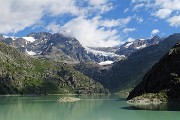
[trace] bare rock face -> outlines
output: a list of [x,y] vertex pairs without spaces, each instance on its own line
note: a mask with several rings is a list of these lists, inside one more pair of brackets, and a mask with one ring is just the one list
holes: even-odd
[[153,93],[145,96],[147,97],[145,98],[151,99],[153,98],[149,95],[155,94],[159,94],[155,96],[153,96],[154,99],[166,98],[161,100],[164,100],[162,101],[180,100],[180,42],[179,42],[163,57],[161,58],[159,62],[154,65],[150,71],[146,73],[144,77],[142,82],[133,89],[130,93],[127,99],[128,100],[132,100],[134,99],[136,103],[135,97],[136,99],[138,95],[140,97],[138,98],[144,99],[145,97],[142,97],[146,94],[151,93]]

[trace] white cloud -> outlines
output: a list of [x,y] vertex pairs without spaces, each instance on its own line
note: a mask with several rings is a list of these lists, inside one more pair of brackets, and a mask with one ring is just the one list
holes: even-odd
[[[54,24],[54,23],[49,25],[49,29],[52,28],[52,29],[54,28],[58,31],[53,31],[55,32],[59,32],[67,36],[76,37],[83,46],[92,47],[110,47],[118,45],[120,43],[119,38],[120,40],[120,35],[119,37],[118,32],[116,29],[108,28],[101,27],[101,25],[102,19],[101,21],[99,17],[96,17],[92,19],[87,19],[82,17],[78,17],[78,18],[73,19],[61,27],[59,26]],[[57,28],[59,29],[56,29]]]
[[121,23],[121,22],[118,18],[118,20],[111,19],[113,20],[103,20],[101,24],[101,26],[108,27],[115,27],[120,25]]
[[158,29],[154,29],[153,31],[152,29],[151,35],[154,35],[160,32],[160,30]]
[[69,36],[77,38],[83,46],[102,47],[108,47],[117,45],[121,42],[119,41],[120,37],[116,27],[123,27],[131,21],[132,17],[123,18],[115,20],[116,19],[102,19],[101,14],[110,10],[113,8],[113,4],[108,0],[67,0],[63,1],[57,0],[8,0],[1,2],[0,7],[0,14],[1,17],[0,22],[0,32],[5,34],[10,33],[16,33],[28,27],[38,26],[37,24],[41,23],[42,28],[43,19],[41,19],[45,16],[56,17],[62,16],[67,14],[74,17],[74,18],[70,20],[66,23],[58,24],[53,21],[47,25],[47,23],[43,24],[46,29],[54,33],[59,32]]
[[153,15],[161,19],[163,19],[167,22],[172,26],[179,27],[180,25],[179,26],[179,22],[180,21],[176,20],[180,14],[180,0],[148,0],[150,1],[146,0],[132,0],[131,2],[134,6],[133,10],[134,8],[135,10],[139,7],[141,8],[142,5],[140,4],[144,4],[145,8],[145,10],[146,10],[152,14],[150,15]]
[[180,15],[178,16],[174,16],[170,18],[167,20],[170,24],[171,26],[175,26],[176,27],[180,26]]
[[[15,33],[24,29],[27,27],[33,26],[40,22],[45,15],[50,16],[58,16],[62,15],[67,14],[78,17],[81,16],[87,16],[95,13],[102,13],[112,9],[112,6],[109,0],[81,0],[83,1],[75,0],[67,0],[63,1],[59,0],[6,0],[0,3],[0,17],[1,15],[0,24],[0,33]],[[87,6],[83,6],[83,8],[80,4],[86,3],[84,2],[88,2]]]
[[[103,19],[99,16],[97,16],[91,19],[88,19],[85,17],[80,16],[71,20],[65,24],[61,26],[55,23],[52,23],[47,26],[47,30],[48,30],[55,33],[58,32],[59,32],[67,36],[76,37],[83,46],[94,47],[110,47],[115,46],[120,44],[120,37],[117,30],[116,31],[116,27],[124,27],[130,22],[132,18],[131,17],[116,19],[118,20],[112,19]],[[128,30],[131,31],[133,30]]]
[[[22,0],[12,1],[14,0],[7,0],[2,2],[1,1],[0,8],[0,17],[1,15],[0,24],[0,33],[16,32],[21,30],[25,28],[26,27],[30,26],[34,24],[41,19],[43,11],[41,8],[39,8],[38,2],[34,1],[34,5],[30,4],[32,1],[33,0],[23,2]],[[31,9],[33,10],[28,10]]]
[[[111,2],[108,2],[111,0],[80,0],[81,4],[82,3],[85,2],[85,1],[89,3],[89,4],[88,8],[87,6],[85,10],[90,10],[91,11],[90,14],[92,11],[96,11],[96,9],[99,13],[103,13],[108,11],[112,9],[113,8],[113,4],[112,6]],[[78,1],[79,1],[79,0],[75,0]]]
[[[117,19],[107,19],[101,18],[101,14],[110,10],[113,8],[113,4],[108,0],[67,0],[63,1],[57,0],[27,0],[29,1],[21,0],[8,0],[1,2],[0,7],[0,14],[1,17],[0,22],[0,32],[5,34],[10,33],[16,33],[28,27],[35,28],[41,22],[41,27],[45,27],[45,29],[54,33],[59,32],[69,36],[77,38],[81,44],[85,46],[98,47],[109,47],[117,45],[120,43],[120,37],[117,29],[120,27],[125,27],[132,19],[132,17],[121,18]],[[69,15],[74,17],[67,22],[60,24],[54,21],[52,21],[46,25],[42,18],[45,16],[54,17],[61,17],[64,15]]]
[[145,20],[141,17],[137,17],[136,19],[138,23],[141,23]]
[[143,3],[139,3],[141,4],[136,4],[133,9],[133,11],[134,11],[140,8],[144,7],[145,4]]
[[107,27],[111,27],[122,26],[120,27],[124,26],[129,23],[132,19],[131,17],[126,17],[128,18],[121,18],[116,20],[112,19],[110,20],[106,19],[101,21],[101,26]]
[[155,5],[156,5],[162,8],[173,10],[180,10],[180,0],[155,0]]
[[132,32],[136,30],[136,28],[124,28],[122,32],[125,33],[127,33]]
[[102,5],[107,3],[107,0],[89,0],[89,3],[94,6],[97,6]]
[[[48,0],[50,1],[46,0],[41,1],[44,2],[45,4],[46,6],[45,10],[49,12],[50,12],[51,15],[56,16],[54,15],[59,15],[69,13],[73,15],[79,16],[77,15],[81,14],[84,14],[85,11],[76,5],[76,0],[66,0],[62,2],[63,1],[57,0]],[[45,3],[45,2],[45,1],[49,1],[47,2]]]
[[158,10],[155,14],[155,16],[160,17],[158,18],[164,19],[168,22],[170,26],[174,26],[176,27],[180,26],[179,18],[180,14],[180,0],[155,0],[155,4],[158,9]]
[[129,8],[126,8],[124,11],[124,13],[128,12],[129,10]]
[[147,2],[147,0],[132,0],[132,3],[138,3],[143,2]]
[[131,42],[135,41],[135,39],[130,37],[130,38],[127,39],[127,42]]
[[6,33],[13,32],[15,33],[27,27],[34,25],[40,21],[42,17],[46,14],[51,15],[61,15],[67,13],[74,15],[78,15],[83,13],[83,9],[78,9],[80,8],[76,6],[75,1],[76,0],[68,0],[61,2],[63,1],[55,0],[42,0],[44,1],[36,0],[7,0],[0,3],[0,17],[1,15],[0,24],[0,33]]
[[119,19],[119,20],[121,24],[121,25],[125,25],[129,23],[132,19],[133,18],[129,16],[126,18]]
[[61,27],[61,26],[56,23],[52,23],[48,24],[46,28],[47,30],[52,32],[55,33],[60,31]]
[[159,9],[157,12],[156,11],[154,15],[162,19],[166,18],[170,16],[172,12],[172,10],[168,9]]

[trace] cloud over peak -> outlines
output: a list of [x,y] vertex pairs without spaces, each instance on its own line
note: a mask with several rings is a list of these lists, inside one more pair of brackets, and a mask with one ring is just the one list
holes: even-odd
[[79,2],[78,1],[80,0],[66,0],[62,2],[63,1],[57,0],[6,0],[0,3],[0,17],[1,15],[0,24],[1,28],[0,29],[0,33],[15,33],[20,31],[28,27],[37,24],[40,20],[41,22],[42,17],[46,15],[49,16],[57,16],[67,14],[69,14],[73,16],[86,16],[90,13],[96,12],[96,11],[100,12],[104,12],[110,10],[111,8],[110,3],[106,0],[85,0],[81,1],[81,4],[87,2],[87,6],[81,6]]
[[153,31],[152,29],[151,35],[155,35],[159,33],[161,31],[158,29],[154,29]]
[[[88,19],[84,17],[79,17],[73,19],[62,26],[59,26],[53,23],[54,24],[49,24],[47,28],[50,30],[54,32],[59,32],[67,36],[69,36],[74,37],[78,39],[82,45],[90,47],[110,47],[115,46],[120,44],[120,37],[117,30],[114,27],[118,26],[122,24],[124,25],[128,23],[130,21],[129,18],[124,18],[116,20],[103,20],[99,17],[95,17],[91,19]],[[57,30],[55,31],[52,30]]]
[[[57,32],[73,37],[77,38],[83,46],[100,47],[109,47],[118,45],[122,41],[126,41],[128,38],[149,37],[150,33],[147,32],[155,28],[167,27],[172,26],[167,29],[163,28],[165,29],[160,32],[165,33],[168,31],[170,34],[173,31],[177,32],[178,27],[180,27],[180,0],[131,0],[127,1],[111,0],[64,0],[66,1],[58,0],[4,0],[0,5],[0,17],[1,15],[0,24],[0,34],[5,34],[23,36],[29,32],[48,31],[53,33]],[[154,35],[157,31],[152,32]],[[152,22],[152,25],[148,24]]]
[[53,20],[49,21],[49,23],[44,23],[43,26],[47,30],[53,32],[59,32],[63,34],[77,38],[84,46],[96,46],[100,47],[113,46],[118,45],[120,36],[118,34],[117,27],[126,25],[131,19],[130,17],[119,19],[102,19],[100,15],[112,9],[112,3],[108,0],[81,0],[83,1],[75,0],[67,0],[63,1],[57,0],[29,0],[27,1],[23,0],[6,0],[0,4],[0,11],[5,11],[0,13],[1,18],[0,21],[0,33],[16,33],[28,27],[34,26],[42,21],[44,16],[54,17],[58,16],[68,15],[72,17],[72,18],[68,20],[64,23],[60,24]]

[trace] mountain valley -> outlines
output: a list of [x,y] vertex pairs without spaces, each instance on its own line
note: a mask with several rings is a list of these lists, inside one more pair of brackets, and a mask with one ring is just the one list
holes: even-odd
[[[43,62],[50,61],[53,67],[57,63],[57,67],[53,68],[50,72],[52,74],[53,69],[56,71],[64,66],[63,68],[68,68],[72,71],[75,71],[81,76],[86,75],[82,79],[87,78],[95,81],[100,83],[105,89],[102,86],[102,93],[108,93],[106,89],[113,93],[125,90],[130,90],[140,82],[147,71],[167,52],[176,43],[180,41],[180,34],[174,34],[166,38],[160,38],[159,36],[155,36],[151,39],[140,39],[133,41],[127,42],[118,47],[106,48],[95,48],[82,46],[77,39],[69,37],[63,35],[58,33],[54,34],[43,32],[38,33],[32,33],[24,37],[13,37],[1,35],[0,40],[6,44],[16,49],[29,58],[33,60],[37,59],[38,63],[40,62],[41,67],[47,67]],[[57,79],[56,77],[54,78],[52,76],[56,76],[56,74],[47,78]],[[68,81],[70,78],[66,77],[65,79],[67,79],[67,84],[71,85]],[[41,79],[46,79],[41,76],[35,76]],[[33,66],[35,65],[31,63],[27,63]],[[17,89],[23,89],[22,85],[21,87]],[[77,71],[81,72],[81,75],[77,72]],[[69,91],[73,91],[74,87]],[[93,94],[93,91],[89,92]],[[47,73],[42,72],[46,75]],[[42,74],[41,72],[37,74]],[[40,92],[38,93],[43,93],[42,91]],[[86,93],[85,91],[81,93]],[[3,75],[3,77],[7,75]],[[5,63],[8,64],[8,62]]]

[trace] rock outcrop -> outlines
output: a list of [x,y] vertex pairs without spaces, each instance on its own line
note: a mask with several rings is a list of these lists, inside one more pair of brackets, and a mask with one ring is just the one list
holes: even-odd
[[75,102],[81,100],[80,98],[70,97],[63,97],[58,100],[60,102]]

